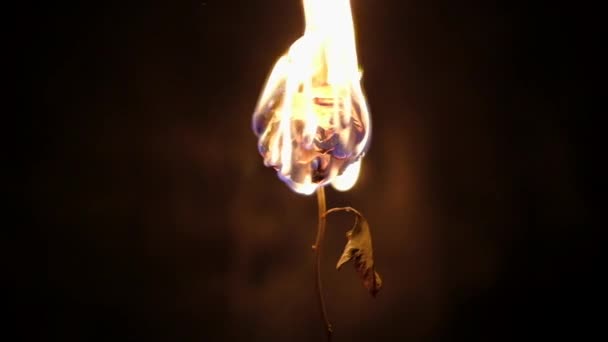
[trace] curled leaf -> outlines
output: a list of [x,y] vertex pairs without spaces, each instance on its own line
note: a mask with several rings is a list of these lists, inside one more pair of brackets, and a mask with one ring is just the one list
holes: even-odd
[[380,275],[375,271],[374,264],[372,242],[371,235],[368,222],[359,212],[351,208],[345,208],[341,210],[350,211],[355,213],[355,223],[352,229],[347,232],[346,236],[348,240],[344,250],[336,266],[338,270],[348,261],[353,260],[355,268],[361,279],[365,288],[369,291],[371,295],[375,297],[382,285],[382,281]]

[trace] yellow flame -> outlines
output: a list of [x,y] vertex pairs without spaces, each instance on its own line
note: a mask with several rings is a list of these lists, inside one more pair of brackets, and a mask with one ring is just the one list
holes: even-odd
[[358,179],[361,163],[360,159],[348,166],[343,173],[335,178],[331,183],[334,188],[339,191],[346,191],[352,188]]
[[260,95],[253,117],[253,130],[259,138],[258,146],[266,166],[275,168],[282,179],[297,193],[310,194],[318,187],[330,184],[342,191],[350,189],[357,181],[361,160],[369,145],[371,126],[367,104],[360,82],[361,76],[357,58],[354,27],[349,0],[303,0],[306,23],[305,32],[275,64]]

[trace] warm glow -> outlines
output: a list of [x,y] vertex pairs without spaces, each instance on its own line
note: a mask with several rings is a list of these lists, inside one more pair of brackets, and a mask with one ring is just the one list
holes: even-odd
[[337,190],[342,191],[346,191],[352,188],[358,179],[361,163],[361,158],[348,166],[341,175],[338,175],[331,183],[333,187]]
[[349,190],[357,181],[361,159],[369,146],[371,125],[367,104],[360,82],[361,76],[357,58],[354,29],[349,0],[303,0],[306,23],[305,32],[276,63],[263,89],[253,116],[253,130],[259,138],[258,146],[266,166],[275,168],[280,178],[295,191],[302,194],[311,194],[319,187],[330,183],[340,191]]

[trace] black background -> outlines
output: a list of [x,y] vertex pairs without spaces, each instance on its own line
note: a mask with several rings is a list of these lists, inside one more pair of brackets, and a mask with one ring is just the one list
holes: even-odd
[[[34,110],[18,154],[27,164],[27,184],[19,191],[27,205],[21,219],[37,229],[27,229],[25,244],[15,252],[16,278],[26,294],[19,298],[20,335],[40,340],[85,341],[321,341],[323,333],[314,295],[311,246],[316,222],[316,199],[292,193],[261,161],[250,126],[252,110],[272,64],[303,31],[303,14],[299,0],[118,3],[102,2],[29,4],[17,13],[19,33],[26,35],[27,92]],[[385,286],[375,300],[366,293],[350,266],[338,272],[333,270],[352,220],[347,215],[330,218],[323,272],[330,317],[336,328],[335,341],[509,341],[571,334],[579,338],[595,328],[597,316],[587,309],[598,300],[590,290],[600,241],[591,235],[589,188],[582,145],[584,112],[576,103],[583,90],[574,58],[587,44],[575,22],[573,8],[553,3],[419,0],[393,1],[352,0],[359,56],[373,123],[372,144],[356,186],[345,194],[328,189],[329,206],[351,205],[366,214],[372,229],[377,267]]]

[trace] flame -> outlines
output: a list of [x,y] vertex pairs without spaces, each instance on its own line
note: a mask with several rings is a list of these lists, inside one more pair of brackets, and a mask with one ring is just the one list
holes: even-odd
[[266,166],[276,169],[279,177],[297,193],[309,195],[318,188],[331,183],[334,188],[343,191],[350,189],[357,181],[362,158],[368,149],[370,141],[371,125],[367,103],[360,82],[362,74],[359,68],[356,50],[354,27],[349,0],[303,0],[306,25],[304,33],[275,64],[260,95],[252,120],[253,129],[258,139],[258,147]]

